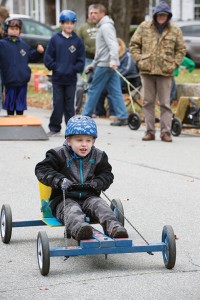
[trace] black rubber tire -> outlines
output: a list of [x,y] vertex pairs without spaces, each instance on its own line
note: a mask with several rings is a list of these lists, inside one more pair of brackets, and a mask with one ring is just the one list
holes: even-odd
[[12,233],[12,215],[11,208],[8,204],[4,204],[2,207],[1,212],[0,222],[0,226],[1,236],[3,243],[8,244],[10,241]]
[[48,275],[50,267],[50,257],[49,244],[49,240],[47,235],[45,231],[40,231],[39,233],[38,231],[37,242],[37,254],[38,264],[41,275],[45,276]]
[[173,136],[179,136],[181,133],[182,127],[182,123],[180,119],[178,118],[174,118],[172,121],[171,132]]
[[110,206],[113,211],[114,212],[117,219],[122,225],[123,226],[124,226],[125,220],[124,215],[124,211],[122,203],[120,199],[113,199]]
[[140,125],[141,125],[141,121],[140,117],[138,113],[133,113],[129,115],[128,120],[128,125],[131,130],[135,130],[139,129]]
[[175,265],[176,259],[176,244],[175,237],[173,229],[171,225],[166,225],[163,227],[162,236],[162,242],[166,244],[167,248],[164,248],[162,252],[163,256],[164,263],[166,268],[168,269],[172,269]]

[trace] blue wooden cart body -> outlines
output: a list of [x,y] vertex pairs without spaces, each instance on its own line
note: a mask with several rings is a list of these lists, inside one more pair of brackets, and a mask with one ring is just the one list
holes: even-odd
[[[127,238],[123,238],[113,239],[99,231],[93,227],[93,235],[92,239],[86,240],[81,240],[79,246],[54,247],[50,247],[50,257],[63,256],[76,256],[85,255],[108,254],[130,253],[145,252],[160,252],[165,251],[166,244],[162,242],[158,243],[152,243],[141,245],[136,245],[131,239]],[[12,222],[12,227],[23,227],[44,226],[48,226],[52,227],[63,226],[56,218],[46,218],[39,220],[20,220]]]

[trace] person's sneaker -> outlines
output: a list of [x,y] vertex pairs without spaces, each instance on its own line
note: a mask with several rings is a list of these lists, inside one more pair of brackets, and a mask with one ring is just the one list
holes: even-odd
[[75,238],[77,241],[91,239],[93,234],[93,231],[91,226],[89,225],[84,225],[80,227],[77,232]]
[[148,131],[142,139],[144,141],[150,141],[155,140],[155,135],[149,132]]
[[120,226],[118,227],[114,227],[110,236],[112,238],[128,238],[128,234],[126,229],[124,227],[120,227]]
[[169,133],[165,133],[161,138],[162,141],[167,142],[172,142],[171,134]]
[[48,137],[52,137],[60,135],[60,131],[58,132],[49,131],[47,134]]
[[111,126],[124,126],[128,125],[128,120],[126,119],[119,119],[117,120],[113,121],[115,122],[110,123]]

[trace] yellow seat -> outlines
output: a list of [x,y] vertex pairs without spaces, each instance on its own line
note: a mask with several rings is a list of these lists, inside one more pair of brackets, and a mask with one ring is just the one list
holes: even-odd
[[41,202],[41,206],[42,218],[43,222],[52,227],[57,226],[62,226],[63,224],[61,223],[53,216],[51,208],[49,199],[51,194],[52,188],[43,184],[44,183],[38,182],[39,186],[40,198]]

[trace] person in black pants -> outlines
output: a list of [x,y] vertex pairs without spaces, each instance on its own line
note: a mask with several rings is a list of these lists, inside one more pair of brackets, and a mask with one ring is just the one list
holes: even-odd
[[73,30],[77,19],[76,13],[70,10],[63,10],[60,15],[59,19],[62,30],[53,36],[49,42],[44,57],[44,63],[47,68],[52,71],[53,99],[53,111],[50,118],[49,127],[50,131],[47,136],[54,136],[60,133],[63,114],[64,116],[66,125],[68,121],[75,113],[75,106],[74,101],[76,88],[77,74],[83,72],[85,61],[85,48],[82,41]]

